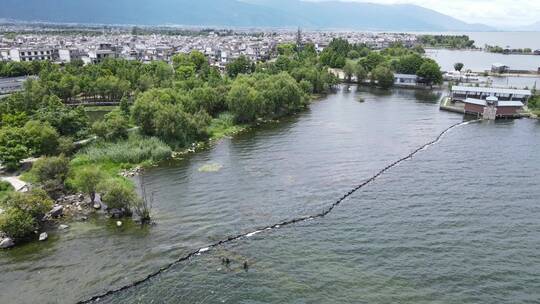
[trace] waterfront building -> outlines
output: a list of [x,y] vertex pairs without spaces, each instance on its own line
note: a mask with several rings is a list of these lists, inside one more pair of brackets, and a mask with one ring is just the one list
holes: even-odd
[[407,87],[408,86],[413,87],[419,85],[419,80],[420,80],[418,76],[413,74],[394,74],[394,85],[397,86],[403,86]]
[[501,63],[495,63],[492,65],[491,72],[500,74],[505,73],[509,71],[510,67]]
[[464,103],[464,113],[481,116],[487,119],[519,117],[523,107],[527,105],[528,101],[532,95],[531,90],[525,90],[504,88],[482,87],[454,86],[452,88],[450,98],[453,103]]
[[468,72],[452,71],[448,71],[450,72],[446,72],[443,76],[444,81],[451,81],[469,83],[476,83],[480,82],[480,79],[476,73]]

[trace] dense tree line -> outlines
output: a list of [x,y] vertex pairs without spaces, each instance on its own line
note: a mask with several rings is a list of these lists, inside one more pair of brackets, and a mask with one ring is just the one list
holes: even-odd
[[423,45],[427,47],[442,48],[464,49],[471,48],[475,48],[475,41],[470,39],[470,37],[466,35],[418,35],[418,41]]
[[337,68],[342,68],[347,81],[351,82],[354,75],[358,83],[363,83],[368,77],[372,84],[385,88],[391,87],[394,83],[394,73],[418,75],[425,85],[442,84],[442,74],[438,65],[435,61],[424,56],[424,50],[420,47],[406,48],[401,43],[396,43],[385,49],[378,51],[372,50],[363,45],[356,45],[348,43],[346,39],[334,39],[326,49],[321,53],[321,62],[330,67]]
[[320,56],[322,63],[330,67],[335,68],[340,68],[344,67],[347,58],[352,59],[356,59],[362,57],[366,57],[371,51],[366,45],[362,44],[351,44],[345,39],[341,38],[337,38],[332,40],[326,48],[322,52]]
[[0,61],[0,77],[14,77],[32,75],[38,75],[44,66],[51,64],[46,61],[17,62],[11,61],[7,62],[3,61]]

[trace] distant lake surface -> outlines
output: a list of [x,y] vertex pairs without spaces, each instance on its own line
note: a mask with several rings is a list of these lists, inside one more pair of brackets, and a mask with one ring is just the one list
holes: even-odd
[[[482,72],[490,69],[494,63],[501,63],[506,65],[515,70],[537,70],[540,66],[540,56],[528,55],[507,55],[490,53],[481,51],[459,50],[433,49],[429,49],[425,51],[427,56],[437,61],[443,71],[453,71],[455,62],[461,62],[465,65],[464,69],[469,69],[475,72]],[[492,77],[493,83],[499,85],[521,87],[532,87],[535,83],[540,84],[540,77],[533,77],[525,75],[521,77]]]
[[[427,32],[425,34],[459,35],[468,35],[470,39],[474,40],[477,47],[484,47],[486,44],[494,46],[500,46],[504,48],[508,47],[511,48],[523,48],[540,49],[540,32],[449,32],[439,33]],[[423,34],[418,32],[415,34]]]
[[476,72],[490,70],[494,63],[501,63],[508,66],[514,70],[537,70],[540,66],[540,56],[530,55],[508,55],[485,52],[481,51],[459,50],[430,49],[426,51],[427,56],[437,61],[443,70],[447,71],[452,70],[455,63],[460,62],[464,63],[466,69],[470,69]]

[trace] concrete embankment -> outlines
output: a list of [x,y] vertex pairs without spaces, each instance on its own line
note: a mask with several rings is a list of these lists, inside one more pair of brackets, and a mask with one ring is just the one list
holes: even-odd
[[456,113],[465,114],[465,110],[463,104],[456,104],[451,102],[449,97],[445,97],[441,100],[440,105],[440,110],[442,110]]

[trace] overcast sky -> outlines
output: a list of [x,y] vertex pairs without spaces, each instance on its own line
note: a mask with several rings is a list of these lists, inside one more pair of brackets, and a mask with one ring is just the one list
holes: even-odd
[[482,23],[493,26],[502,27],[528,25],[540,21],[540,0],[345,0],[349,1],[368,2],[385,4],[402,3],[414,4],[429,8],[465,21],[475,23]]

